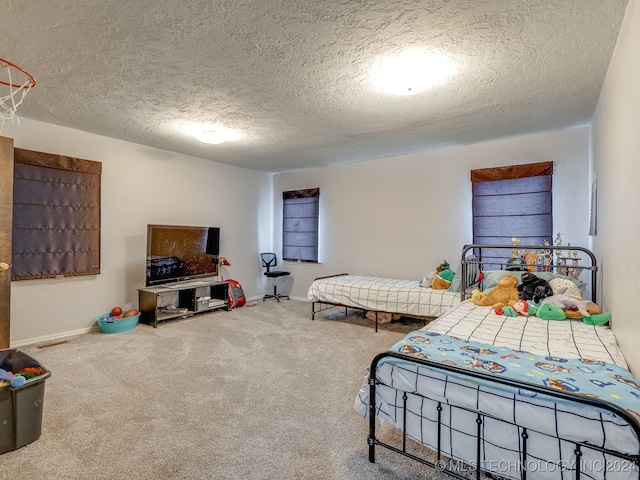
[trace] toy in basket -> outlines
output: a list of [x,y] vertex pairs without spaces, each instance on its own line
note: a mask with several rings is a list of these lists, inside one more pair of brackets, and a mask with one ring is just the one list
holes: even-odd
[[140,314],[139,310],[131,309],[121,315],[114,315],[114,311],[100,315],[96,319],[102,333],[117,333],[126,332],[135,329],[139,320]]

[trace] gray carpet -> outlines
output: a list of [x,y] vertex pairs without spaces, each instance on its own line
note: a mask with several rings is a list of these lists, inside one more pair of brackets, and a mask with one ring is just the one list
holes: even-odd
[[[231,312],[210,313],[161,324],[157,329],[141,324],[134,331],[117,334],[91,333],[73,337],[68,342],[50,346],[36,345],[20,348],[53,372],[45,384],[44,409],[41,437],[33,443],[0,456],[0,478],[31,479],[405,479],[415,480],[442,477],[431,469],[379,448],[376,464],[367,462],[367,422],[353,410],[353,404],[373,355],[389,348],[409,330],[420,328],[423,322],[384,324],[377,334],[369,320],[334,312],[311,321],[309,303],[293,300],[280,303],[259,301]],[[381,436],[396,437],[395,429],[383,428]]]

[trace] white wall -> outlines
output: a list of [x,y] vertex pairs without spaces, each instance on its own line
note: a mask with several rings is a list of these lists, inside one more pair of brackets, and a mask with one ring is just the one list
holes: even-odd
[[136,308],[138,304],[137,289],[145,285],[146,224],[169,224],[215,226],[221,227],[221,254],[228,258],[232,265],[222,269],[223,276],[241,281],[247,296],[261,295],[266,287],[258,257],[259,252],[270,244],[272,235],[272,175],[248,170],[30,120],[22,118],[19,126],[5,125],[2,136],[14,138],[14,147],[83,158],[102,162],[102,208],[101,273],[95,276],[11,282],[11,346],[54,338],[95,326],[95,317],[117,305],[127,308]]
[[282,191],[303,188],[320,187],[320,265],[285,263],[284,267],[291,271],[292,295],[305,298],[309,287],[315,277],[343,272],[396,278],[419,279],[432,270],[445,259],[455,266],[459,262],[462,245],[472,242],[471,192],[470,169],[547,161],[554,161],[554,231],[563,233],[563,239],[575,245],[588,246],[589,203],[589,127],[578,128],[431,151],[409,155],[276,175],[274,179],[274,247],[281,253],[281,231]]
[[638,60],[640,53],[640,1],[630,1],[597,106],[592,125],[592,151],[593,175],[597,182],[597,234],[593,240],[593,248],[602,266],[603,288],[602,307],[612,313],[612,328],[635,375],[640,375],[640,361],[638,311],[635,301],[640,291],[640,263],[635,242],[640,236],[637,207],[640,203],[640,115],[640,64]]

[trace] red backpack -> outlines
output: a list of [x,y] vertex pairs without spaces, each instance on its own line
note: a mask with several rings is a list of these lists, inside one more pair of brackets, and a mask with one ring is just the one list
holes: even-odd
[[246,302],[246,298],[243,290],[240,283],[235,280],[228,279],[224,281],[228,282],[228,294],[229,308],[235,308],[243,306]]

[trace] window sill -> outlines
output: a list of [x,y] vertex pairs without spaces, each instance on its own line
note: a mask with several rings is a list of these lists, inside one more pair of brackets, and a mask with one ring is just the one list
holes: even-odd
[[283,260],[284,265],[285,264],[296,265],[319,265],[323,264],[320,262],[304,261],[296,260],[298,261],[292,260]]

